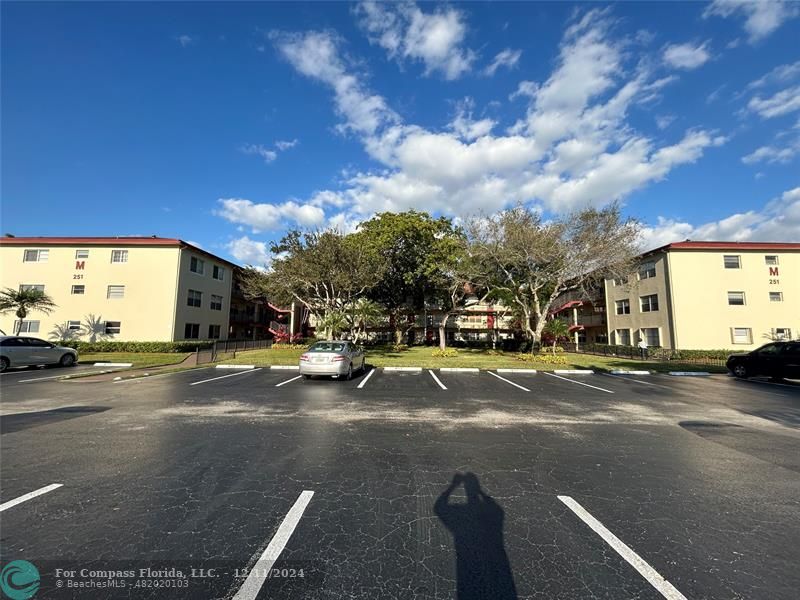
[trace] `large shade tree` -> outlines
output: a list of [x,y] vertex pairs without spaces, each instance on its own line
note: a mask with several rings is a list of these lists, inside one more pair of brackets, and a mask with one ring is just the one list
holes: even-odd
[[558,296],[569,289],[589,290],[604,278],[625,278],[633,271],[638,253],[639,223],[632,219],[622,220],[618,204],[613,204],[603,209],[588,208],[551,220],[544,220],[540,212],[521,205],[490,217],[475,217],[468,225],[471,258],[474,262],[477,282],[495,296],[513,305],[519,315],[524,333],[531,346],[541,339],[547,316]]
[[0,313],[13,312],[19,321],[15,321],[13,334],[16,335],[20,333],[23,322],[28,315],[32,312],[38,311],[47,315],[51,314],[57,306],[50,296],[44,292],[36,289],[23,287],[18,290],[11,288],[6,288],[0,292]]

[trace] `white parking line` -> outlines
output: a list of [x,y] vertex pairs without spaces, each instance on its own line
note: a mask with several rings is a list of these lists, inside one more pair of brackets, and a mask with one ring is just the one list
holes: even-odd
[[602,373],[602,375],[622,379],[627,381],[631,381],[647,385],[661,387],[671,389],[666,386],[660,386],[651,382],[641,381],[643,380],[634,379],[630,377],[617,375],[608,373]]
[[527,388],[522,386],[499,375],[491,371],[487,371],[487,373],[491,375],[524,391],[529,392],[531,391]]
[[613,394],[613,391],[602,388],[581,382],[575,381],[555,374],[544,372],[545,375],[557,378],[576,384],[595,389],[609,393]]
[[56,483],[49,485],[28,493],[15,499],[6,502],[0,505],[0,512],[4,511],[17,505],[44,494],[63,486],[64,484]]
[[299,375],[295,377],[277,384],[276,385],[275,387],[280,387],[291,382],[301,378],[303,376]]
[[432,370],[428,370],[428,371],[432,377],[442,390],[447,390],[447,388],[440,380]]
[[313,491],[303,491],[289,511],[263,553],[254,555],[250,562],[248,576],[232,600],[255,600],[259,593],[272,567],[279,557],[291,536],[304,512],[314,493]]
[[256,372],[261,370],[261,368],[255,368],[257,369],[243,371],[225,375],[195,382],[188,384],[191,386],[197,385],[209,382],[231,377],[244,375]]
[[669,600],[688,600],[679,591],[628,546],[618,538],[571,497],[567,496],[557,496],[559,500],[569,508],[586,524],[617,552],[627,562],[632,566],[660,593]]
[[358,383],[357,389],[362,389],[371,376],[375,373],[376,369],[373,368],[362,380],[359,384]]

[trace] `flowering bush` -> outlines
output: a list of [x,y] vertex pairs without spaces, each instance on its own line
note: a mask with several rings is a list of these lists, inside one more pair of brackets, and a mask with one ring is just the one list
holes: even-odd
[[435,358],[450,358],[459,356],[457,350],[451,348],[447,348],[443,350],[439,349],[432,350],[431,356]]

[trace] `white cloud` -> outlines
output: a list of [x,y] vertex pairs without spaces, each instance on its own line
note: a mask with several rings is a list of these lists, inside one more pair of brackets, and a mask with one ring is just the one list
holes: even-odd
[[659,217],[656,225],[647,227],[642,230],[641,245],[643,249],[652,249],[670,243],[690,239],[698,241],[751,241],[800,242],[800,186],[786,192],[769,202],[760,210],[734,214],[718,221],[714,221],[695,226],[687,222]]
[[752,89],[761,88],[773,84],[783,84],[799,77],[800,77],[800,60],[794,63],[781,65],[775,68],[760,78],[748,84],[747,89]]
[[506,48],[497,54],[491,64],[490,64],[484,69],[483,73],[488,76],[493,76],[500,67],[505,67],[512,70],[517,64],[521,56],[522,52],[521,50],[511,50],[510,48]]
[[751,165],[763,162],[770,163],[778,163],[785,164],[790,162],[796,155],[800,154],[800,137],[791,140],[786,146],[769,145],[760,147],[751,153],[745,156],[741,159],[744,164]]
[[195,39],[188,35],[184,34],[175,38],[182,47],[185,48],[194,43]]
[[309,204],[302,204],[292,201],[288,201],[281,204],[255,203],[247,199],[230,198],[218,200],[221,208],[215,211],[216,215],[221,217],[232,223],[240,224],[250,228],[255,233],[278,230],[287,222],[292,222],[302,226],[309,227],[317,226],[323,223],[325,218],[324,212],[320,207]]
[[688,43],[667,45],[663,50],[663,59],[666,64],[677,69],[692,70],[698,68],[711,59],[711,55],[707,49],[708,41],[698,46]]
[[283,140],[276,141],[275,144],[276,148],[280,151],[284,151],[291,148],[295,147],[299,143],[297,139],[294,139],[289,141]]
[[269,265],[271,261],[271,255],[268,250],[266,243],[253,240],[246,236],[230,241],[225,247],[236,260],[246,265],[250,265],[260,267],[264,267]]
[[760,96],[753,97],[748,103],[748,109],[759,114],[763,118],[772,118],[784,115],[800,109],[800,85],[782,90],[767,98],[763,98]]
[[760,41],[770,35],[786,21],[800,14],[798,7],[794,2],[787,2],[783,0],[716,0],[705,9],[703,17],[713,16],[728,17],[735,15],[745,17],[744,29],[748,33],[750,44]]
[[519,83],[516,91],[509,95],[509,100],[512,101],[518,98],[534,98],[540,86],[536,82],[524,80]]
[[260,156],[267,164],[273,161],[277,158],[277,152],[269,149],[260,144],[247,144],[240,147],[240,151],[245,154]]
[[472,112],[474,108],[474,101],[470,98],[466,98],[458,103],[456,116],[450,125],[451,129],[460,137],[465,140],[472,140],[489,135],[496,124],[494,120],[487,118],[477,120],[473,119]]
[[656,115],[656,124],[659,129],[663,130],[669,127],[676,119],[676,115],[667,114],[669,115]]
[[456,79],[471,69],[476,54],[471,50],[462,46],[467,30],[463,13],[453,7],[440,7],[430,13],[425,13],[413,3],[396,4],[367,1],[357,5],[355,12],[359,19],[359,25],[367,33],[370,43],[378,45],[385,49],[391,59],[421,61],[425,66],[426,76],[438,71],[447,80]]

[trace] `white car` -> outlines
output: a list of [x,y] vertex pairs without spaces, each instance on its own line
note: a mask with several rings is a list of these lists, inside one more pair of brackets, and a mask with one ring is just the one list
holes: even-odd
[[363,350],[349,341],[325,341],[315,343],[300,357],[299,366],[300,374],[308,379],[313,375],[323,375],[336,376],[342,379],[351,379],[354,371],[365,371],[365,354]]
[[65,367],[70,367],[76,365],[78,358],[78,352],[71,348],[57,346],[49,342],[36,338],[17,336],[0,336],[0,373],[11,367],[24,366],[33,366],[55,364]]

